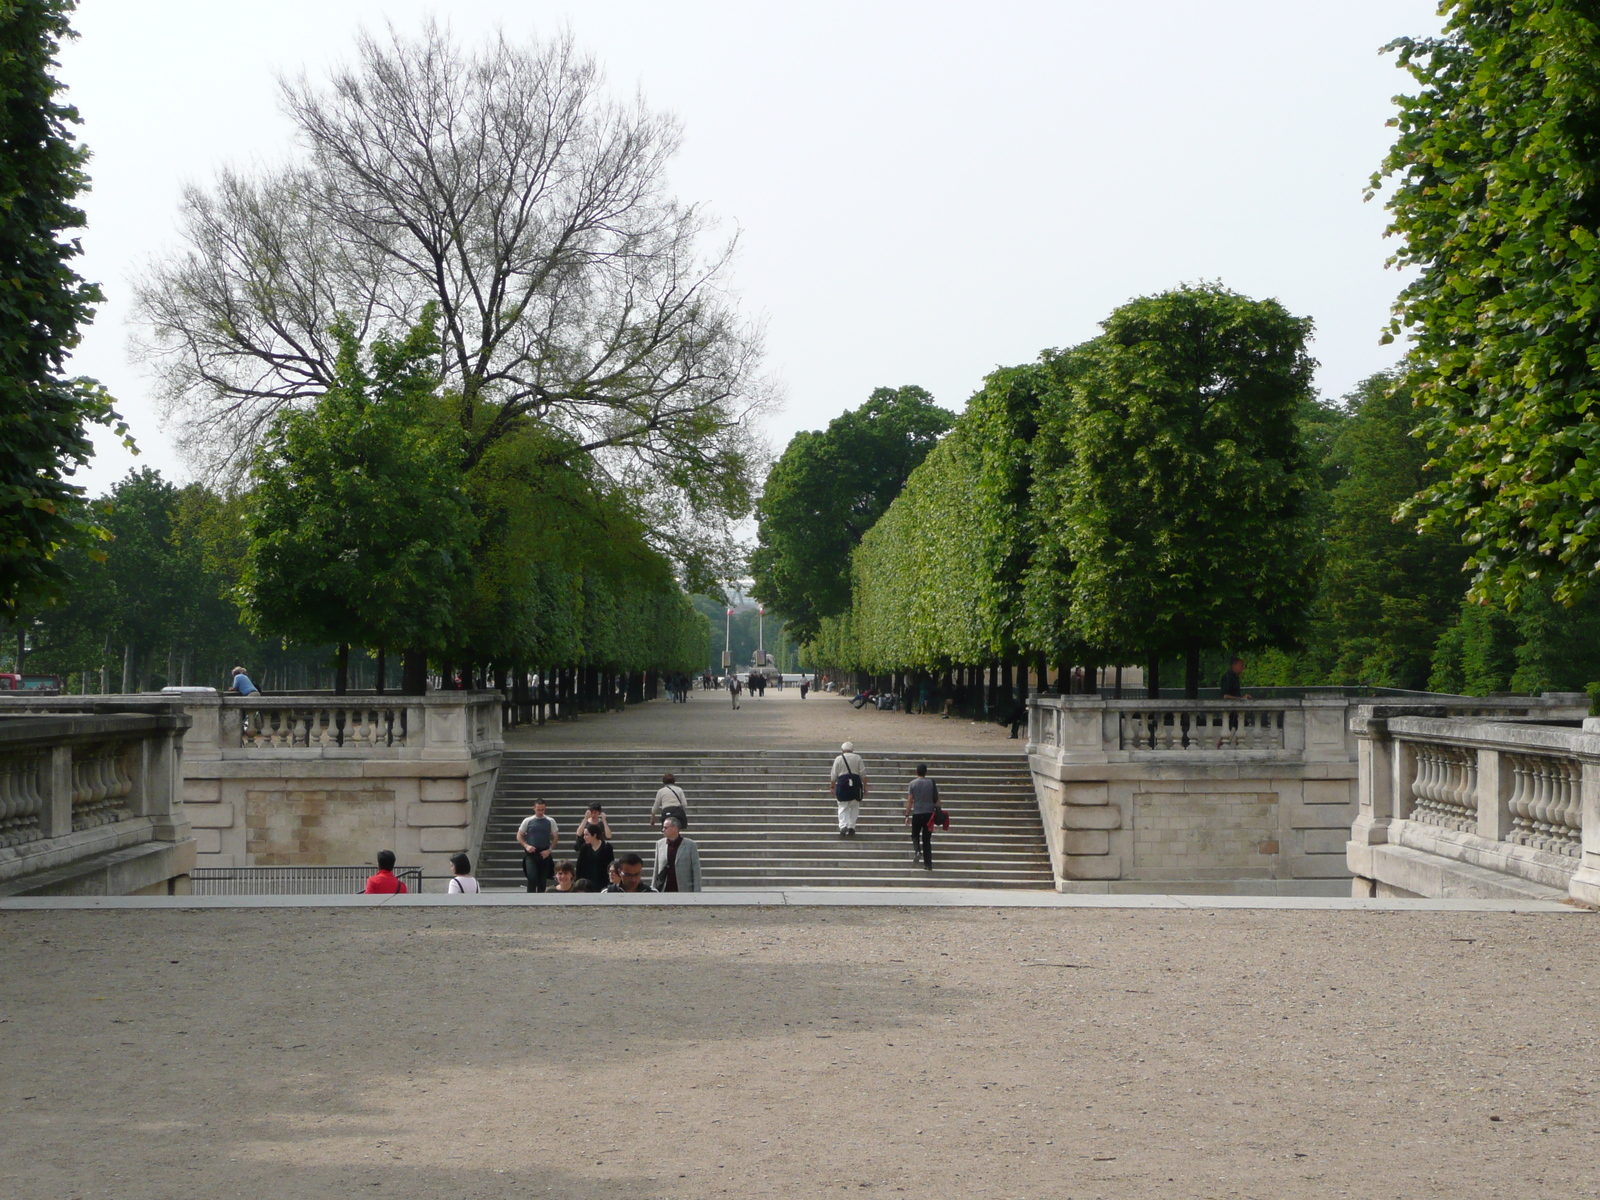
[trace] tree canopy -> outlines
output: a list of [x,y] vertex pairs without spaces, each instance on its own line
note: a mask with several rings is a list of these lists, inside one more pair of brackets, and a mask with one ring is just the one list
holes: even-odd
[[1056,523],[1072,565],[1069,588],[1069,627],[1089,646],[1136,649],[1150,662],[1181,654],[1191,663],[1187,689],[1198,688],[1198,651],[1237,646],[1291,644],[1298,638],[1314,585],[1316,548],[1309,512],[1310,479],[1295,417],[1311,394],[1311,361],[1304,350],[1311,322],[1292,316],[1275,301],[1253,301],[1215,286],[1183,288],[1123,305],[1104,322],[1105,334],[1077,350],[1084,367],[1061,393],[1053,431],[1070,450]]
[[452,644],[457,603],[470,578],[475,522],[459,466],[459,440],[431,419],[437,384],[432,308],[421,322],[398,344],[379,338],[365,356],[348,321],[336,323],[331,333],[340,345],[331,387],[310,407],[281,410],[253,458],[248,551],[242,589],[247,611],[259,629],[313,643],[350,643],[377,648],[441,650]]
[[1411,511],[1428,529],[1465,535],[1476,597],[1517,601],[1532,581],[1545,580],[1559,601],[1578,596],[1600,569],[1600,358],[1594,350],[1600,322],[1600,31],[1591,5],[1565,0],[1444,0],[1445,29],[1439,38],[1396,40],[1391,46],[1420,88],[1399,100],[1398,135],[1372,186],[1392,183],[1390,233],[1401,241],[1393,262],[1416,273],[1400,294],[1389,336],[1411,338],[1405,366],[1438,473]]
[[538,424],[549,465],[602,471],[646,515],[645,536],[686,575],[704,581],[730,575],[728,527],[748,512],[761,455],[747,422],[768,396],[759,372],[760,338],[725,289],[729,247],[707,249],[708,217],[668,193],[665,174],[680,137],[675,121],[643,104],[608,100],[599,69],[566,38],[517,45],[500,35],[468,50],[432,21],[415,37],[361,38],[356,63],[319,84],[305,79],[284,86],[283,102],[305,152],[282,170],[222,174],[212,188],[190,188],[182,206],[186,247],[155,265],[137,289],[147,354],[191,448],[214,463],[243,460],[281,410],[309,403],[337,384],[340,315],[350,318],[359,342],[402,338],[430,303],[437,310],[441,407],[462,431],[462,469],[475,468],[500,441]]
[[797,433],[770,472],[758,506],[758,544],[750,560],[754,595],[784,615],[792,634],[804,641],[816,636],[824,619],[844,614],[851,605],[851,554],[955,418],[934,403],[930,393],[910,384],[899,388],[877,387],[863,406],[834,419],[825,430]]
[[84,226],[84,215],[73,202],[87,187],[86,152],[70,129],[80,121],[77,109],[60,101],[64,86],[52,75],[59,42],[69,36],[73,0],[13,0],[0,6],[0,290],[0,612],[14,620],[59,597],[67,577],[61,555],[73,546],[101,553],[94,543],[105,536],[84,505],[82,488],[70,478],[93,454],[86,427],[99,423],[127,436],[106,392],[91,380],[63,378],[63,364],[102,297],[98,287],[83,280],[72,267],[82,248],[69,233]]

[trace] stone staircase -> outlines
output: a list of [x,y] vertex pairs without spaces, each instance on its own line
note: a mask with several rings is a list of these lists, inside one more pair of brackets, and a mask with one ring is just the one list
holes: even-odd
[[[690,835],[699,845],[708,888],[927,886],[1050,889],[1054,883],[1026,757],[1001,754],[876,753],[865,756],[869,788],[856,837],[840,838],[827,779],[834,752],[794,751],[719,751],[507,752],[503,759],[476,874],[486,889],[525,887],[515,830],[540,796],[562,831],[556,858],[575,857],[574,833],[588,802],[598,799],[606,808],[618,854],[639,852],[650,870],[656,834],[647,816],[663,771],[671,770],[689,798]],[[950,831],[935,831],[933,872],[911,861],[911,838],[901,821],[906,787],[918,762],[926,763],[952,821]]]

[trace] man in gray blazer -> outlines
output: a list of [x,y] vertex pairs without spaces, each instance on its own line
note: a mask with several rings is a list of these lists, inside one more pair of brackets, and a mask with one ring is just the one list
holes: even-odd
[[655,888],[657,892],[698,892],[702,890],[702,877],[698,848],[695,842],[682,834],[676,817],[668,816],[662,820],[662,829],[665,836],[656,842],[654,878]]

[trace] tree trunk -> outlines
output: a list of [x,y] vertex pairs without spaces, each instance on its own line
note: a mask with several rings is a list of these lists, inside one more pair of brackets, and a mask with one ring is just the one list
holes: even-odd
[[1099,689],[1098,677],[1099,665],[1092,662],[1084,664],[1084,680],[1083,693],[1090,695],[1097,694]]
[[335,684],[335,694],[341,696],[348,695],[349,669],[349,643],[340,643],[337,650]]
[[1160,698],[1160,669],[1159,659],[1152,659],[1147,666],[1146,690],[1148,699],[1156,700]]
[[123,662],[121,689],[121,694],[130,694],[132,690],[134,677],[133,646],[131,642],[125,644]]
[[425,695],[427,691],[427,655],[424,650],[410,649],[403,652],[402,659],[402,693],[408,695]]
[[15,670],[18,675],[23,674],[26,657],[26,630],[22,627],[18,627],[16,635],[15,664]]
[[1191,645],[1187,650],[1185,669],[1185,698],[1191,700],[1198,699],[1198,695],[1200,676],[1200,650],[1198,646]]
[[386,682],[386,655],[384,650],[380,648],[377,652],[375,670],[375,692],[380,695],[385,692]]
[[1123,669],[1120,664],[1115,669],[1114,699],[1121,700],[1123,697],[1123,688],[1122,677]]

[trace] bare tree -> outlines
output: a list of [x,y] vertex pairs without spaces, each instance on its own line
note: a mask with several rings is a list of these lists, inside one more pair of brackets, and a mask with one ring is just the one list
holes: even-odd
[[136,295],[148,336],[140,342],[190,449],[214,468],[238,462],[280,408],[320,395],[333,375],[333,317],[347,314],[362,336],[414,322],[427,302],[437,304],[446,395],[457,405],[469,467],[503,436],[532,419],[558,430],[569,453],[590,455],[623,483],[644,467],[657,508],[682,513],[681,528],[743,515],[758,462],[748,418],[764,401],[759,332],[743,319],[723,283],[732,243],[706,255],[707,218],[667,194],[664,168],[680,142],[676,122],[636,100],[624,106],[604,97],[598,67],[566,38],[520,47],[497,35],[476,51],[462,51],[448,31],[430,22],[417,39],[361,37],[356,63],[318,88],[303,78],[282,87],[306,153],[295,165],[253,177],[224,172],[212,189],[187,191],[182,212],[187,247],[150,268]]

